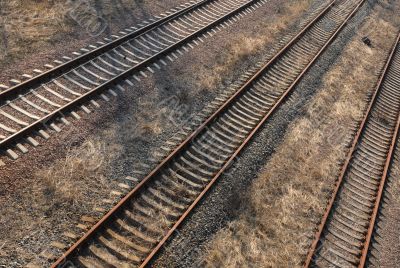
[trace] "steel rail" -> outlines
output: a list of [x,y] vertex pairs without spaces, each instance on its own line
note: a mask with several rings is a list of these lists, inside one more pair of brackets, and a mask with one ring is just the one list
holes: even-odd
[[155,21],[113,41],[109,43],[105,44],[78,57],[64,63],[43,73],[10,88],[4,91],[0,92],[0,106],[6,102],[10,98],[17,96],[22,92],[30,89],[48,81],[49,81],[55,77],[63,74],[70,70],[75,68],[84,63],[89,61],[102,54],[115,48],[129,40],[143,35],[167,23],[184,14],[201,7],[208,3],[209,3],[215,0],[202,0],[162,18]]
[[[311,26],[319,20],[327,11],[331,9],[335,2],[334,0],[312,21],[282,49],[278,53],[278,54],[267,63],[243,86],[232,96],[212,115],[195,131],[188,136],[185,140],[154,169],[130,192],[86,233],[62,256],[51,266],[56,267],[61,264],[93,236],[112,220],[113,216],[121,210],[126,202],[137,194],[143,189],[145,185],[159,173],[161,169],[168,165],[172,159],[181,153],[183,149],[187,147],[191,142],[195,138],[201,133],[206,130],[208,125],[212,122],[241,94],[251,85],[253,81],[261,75],[263,71],[276,61],[288,48],[295,44],[299,37],[303,36]],[[361,0],[351,13],[347,16],[345,20],[332,35],[322,48],[318,52],[314,58],[309,63],[267,114],[263,118],[251,132],[247,138],[242,142],[240,146],[212,179],[199,195],[153,250],[142,263],[141,267],[146,266],[158,252],[173,233],[185,219],[195,207],[223,173],[230,165],[235,158],[243,149],[260,129],[266,121],[285,100],[304,75],[311,67],[328,46],[332,42],[349,20],[366,0]]]
[[[382,71],[382,73],[378,81],[369,105],[366,111],[363,119],[352,143],[350,150],[347,155],[344,165],[343,165],[333,193],[328,203],[327,207],[307,255],[304,267],[310,267],[317,246],[322,234],[336,198],[341,187],[347,169],[354,154],[372,109],[377,100],[378,95],[382,84],[387,74],[389,67],[392,62],[396,49],[400,41],[400,32],[388,56],[385,66]],[[382,194],[392,157],[392,155],[397,139],[400,122],[400,118],[399,116],[395,131],[385,165],[383,175],[382,175],[378,193],[374,208],[373,215],[371,220],[363,249],[359,267],[364,267],[373,230]]]
[[[363,248],[362,253],[361,259],[359,267],[364,267],[366,262],[370,244],[373,234],[373,232],[380,205],[385,185],[386,185],[386,181],[390,168],[393,158],[394,149],[395,149],[399,134],[400,122],[400,112],[399,114],[394,134],[392,140],[387,158],[385,163],[384,170],[380,183],[377,197],[375,203],[373,212],[368,230],[365,243]],[[400,33],[397,38],[396,43],[394,50],[399,45],[400,39]],[[392,55],[395,53],[392,51]],[[385,75],[386,77],[386,70]],[[392,57],[391,60],[392,62]],[[386,69],[387,71],[387,66]]]
[[59,116],[62,116],[66,113],[74,108],[78,105],[90,100],[90,98],[99,94],[103,91],[111,88],[134,73],[139,71],[165,56],[169,53],[174,51],[178,48],[218,25],[240,12],[262,0],[250,0],[222,17],[215,20],[209,24],[166,48],[129,69],[118,75],[106,82],[96,87],[79,97],[39,119],[27,126],[21,129],[15,133],[0,141],[0,150],[4,150],[8,146],[12,144],[16,141],[26,136],[36,130],[46,126],[45,123]]

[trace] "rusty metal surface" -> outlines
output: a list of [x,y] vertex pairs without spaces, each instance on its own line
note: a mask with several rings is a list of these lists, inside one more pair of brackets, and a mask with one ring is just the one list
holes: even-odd
[[126,35],[99,47],[83,55],[62,64],[52,69],[19,84],[4,91],[0,92],[0,105],[11,97],[16,96],[22,92],[46,82],[57,76],[93,59],[99,55],[110,50],[131,39],[145,34],[155,28],[167,23],[172,20],[192,10],[200,7],[214,0],[202,0],[191,5],[159,19],[132,32]]
[[[206,130],[208,125],[212,122],[232,104],[246,89],[252,85],[253,81],[263,74],[265,69],[278,60],[282,54],[298,40],[303,34],[307,32],[308,28],[316,22],[329,10],[330,10],[336,1],[332,1],[316,18],[312,21],[281,50],[252,77],[214,113],[195,131],[191,134],[149,174],[111,210],[82,237],[61,257],[51,267],[56,267],[59,265],[82,245],[88,241],[98,231],[106,227],[116,213],[130,200],[135,196],[140,194],[141,189],[154,178],[163,168],[169,164],[172,159],[178,155],[201,133]],[[241,144],[230,158],[214,176],[203,190],[168,231],[152,251],[141,264],[141,267],[145,267],[152,259],[162,247],[169,238],[190,213],[223,173],[231,164],[234,159],[235,159],[274,112],[284,101],[304,75],[328,46],[334,39],[352,16],[356,13],[365,0],[362,0],[347,17],[325,44],[313,58],[296,79],[262,119]]]
[[[387,74],[388,69],[393,59],[394,54],[400,40],[400,34],[399,34],[393,46],[383,70],[375,88],[372,98],[357,132],[353,140],[350,150],[342,167],[333,192],[314,238],[305,261],[305,267],[310,267],[317,245],[321,238],[321,234],[325,227],[338,193],[351,160],[355,152],[362,133],[365,128],[372,109],[375,103],[382,84]],[[364,245],[359,267],[364,267],[370,241],[371,237],[373,233],[373,229],[381,198],[387,174],[390,164],[395,143],[397,138],[400,121],[398,121],[390,148],[389,153],[387,157],[376,200],[373,213],[366,238],[366,242]]]
[[[86,91],[67,103],[53,108],[50,112],[39,116],[26,126],[19,126],[16,132],[8,133],[5,137],[0,139],[0,150],[5,151],[15,143],[29,135],[35,131],[47,127],[46,123],[56,119],[62,117],[75,109],[80,105],[92,99],[107,90],[112,88],[125,79],[129,79],[133,75],[145,69],[183,46],[206,32],[216,26],[219,25],[247,8],[260,2],[260,0],[251,0],[241,4],[240,6],[232,6],[233,9],[213,20],[207,20],[208,24],[201,28],[197,27],[197,31],[193,32],[163,49],[134,65],[104,82]],[[81,62],[83,58],[88,57],[97,56],[98,54],[105,53],[124,42],[133,38],[139,38],[151,31],[168,23],[186,14],[215,1],[216,0],[205,0],[191,6],[175,13],[153,24],[150,28],[145,27],[130,35],[122,38],[103,46],[91,54],[89,53],[79,58],[75,59],[77,62]],[[18,96],[22,94],[21,91],[28,92],[32,91],[31,83],[37,83],[40,85],[47,79],[52,80],[54,74],[50,71],[0,93],[0,105],[16,98]],[[72,61],[60,66],[56,71],[58,75],[64,74],[70,70],[69,65],[77,65],[76,61]]]
[[[386,162],[384,167],[384,171],[379,185],[379,189],[375,203],[372,216],[370,222],[366,239],[363,249],[360,263],[359,268],[364,267],[365,265],[368,253],[369,247],[373,233],[376,220],[380,205],[387,177],[393,157],[393,153],[396,146],[396,143],[398,139],[400,124],[400,117],[399,115],[397,122],[395,130],[387,157]],[[400,41],[400,32],[399,34],[394,47],[392,53],[391,51],[390,59],[385,67],[385,73],[379,81],[379,86],[383,80],[386,75],[386,71],[392,59],[396,47]]]

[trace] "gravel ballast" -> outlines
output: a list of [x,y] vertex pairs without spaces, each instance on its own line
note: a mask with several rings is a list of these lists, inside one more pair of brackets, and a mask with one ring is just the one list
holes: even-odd
[[[188,115],[200,111],[217,93],[216,88],[222,88],[241,74],[265,52],[285,31],[287,21],[283,17],[295,18],[302,13],[277,14],[276,10],[285,6],[281,1],[271,0],[268,4],[218,33],[199,46],[185,54],[165,69],[142,79],[141,83],[131,88],[126,87],[127,92],[114,99],[108,103],[98,100],[102,107],[98,110],[91,105],[87,105],[92,112],[89,116],[81,111],[77,111],[83,118],[79,121],[66,117],[73,123],[71,127],[63,127],[63,131],[55,136],[52,131],[50,140],[40,146],[14,162],[4,159],[7,165],[1,168],[2,175],[0,200],[1,204],[2,222],[0,245],[0,266],[11,267],[21,267],[31,262],[47,265],[43,252],[58,255],[62,252],[51,247],[51,242],[56,241],[69,245],[72,241],[65,238],[62,234],[66,231],[77,231],[76,225],[82,223],[81,216],[90,216],[95,219],[103,215],[97,208],[110,209],[104,204],[103,199],[117,200],[119,197],[109,193],[113,190],[125,193],[118,183],[126,183],[124,177],[152,167],[146,165],[153,152],[178,130],[180,126],[171,122],[171,116],[175,116],[176,106],[165,105],[163,101],[173,95],[180,101],[178,112],[184,110]],[[260,35],[268,36],[267,40],[258,41],[260,45],[254,48],[238,46],[244,40],[258,40]],[[267,28],[276,24],[276,28]]]
[[[176,233],[174,238],[166,247],[153,266],[158,267],[201,267],[205,264],[203,257],[207,255],[207,243],[213,235],[223,228],[227,229],[231,228],[230,222],[240,217],[240,208],[245,206],[248,201],[245,192],[271,157],[274,155],[274,151],[281,143],[289,125],[294,119],[302,117],[307,104],[317,92],[321,91],[324,74],[330,70],[341,57],[342,50],[350,41],[357,37],[354,30],[358,28],[369,15],[376,2],[367,2],[329,48],[306,75],[296,89],[290,100],[281,106],[241,156],[236,163],[234,171],[220,178],[218,183],[191,216]],[[307,244],[306,248],[302,248],[302,254],[307,252]],[[238,267],[244,264],[236,263]],[[257,256],[253,256],[255,261]],[[313,235],[311,231],[310,237]]]

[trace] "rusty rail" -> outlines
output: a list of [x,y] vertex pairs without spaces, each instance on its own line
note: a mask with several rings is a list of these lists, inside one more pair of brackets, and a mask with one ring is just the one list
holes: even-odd
[[[375,204],[368,231],[365,243],[363,249],[360,263],[359,268],[364,267],[365,265],[368,253],[369,247],[372,237],[375,224],[381,201],[386,181],[390,166],[392,162],[393,157],[393,153],[398,139],[400,124],[400,112],[398,118],[397,123],[388,154],[384,168],[384,171],[380,182],[378,194],[376,199]],[[397,38],[396,43],[393,50],[389,61],[391,62],[394,52],[400,40],[400,33]],[[385,74],[382,76],[384,77],[386,74],[387,67],[391,64],[389,62],[389,65],[385,66]],[[384,80],[382,79],[380,83]]]
[[[310,267],[317,246],[322,234],[336,198],[343,182],[344,176],[359,142],[361,136],[370,115],[371,110],[375,103],[382,84],[387,74],[388,69],[391,63],[400,39],[400,32],[388,56],[388,58],[376,86],[369,105],[365,113],[364,117],[354,138],[349,152],[343,165],[333,193],[328,203],[327,207],[310,248],[305,261],[305,267]],[[392,158],[393,151],[396,143],[400,122],[400,117],[399,117],[388,155],[386,161],[377,196],[366,239],[363,249],[359,267],[364,267],[372,234],[382,195],[387,175]]]
[[[254,75],[234,94],[196,130],[192,133],[171,153],[154,169],[130,192],[102,218],[62,256],[50,267],[55,268],[62,264],[68,258],[100,230],[106,227],[116,213],[122,209],[124,205],[135,196],[140,194],[141,189],[148,183],[165,167],[190,144],[193,139],[197,137],[206,130],[208,125],[212,122],[232,104],[246,89],[250,87],[257,78],[261,76],[268,67],[279,59],[281,55],[293,45],[302,36],[306,33],[309,28],[313,25],[334,6],[337,0],[333,0],[316,18],[306,25],[302,31],[298,34],[283,48]],[[277,109],[286,99],[304,75],[311,67],[328,46],[332,42],[349,20],[358,10],[366,0],[361,0],[351,13],[347,16],[345,20],[332,35],[329,39],[316,55],[309,63],[267,114],[262,119],[217,173],[213,177],[203,190],[169,230],[143,262],[140,267],[145,267],[160,250],[173,233],[186,218],[215,183],[232,162],[241,152],[254,136]]]
[[[29,134],[45,126],[47,122],[63,116],[78,106],[84,103],[108,89],[110,89],[121,81],[128,78],[133,74],[141,70],[179,48],[183,45],[193,40],[197,37],[230,18],[249,7],[259,2],[261,0],[250,0],[242,5],[221,17],[211,22],[207,25],[186,37],[180,40],[152,56],[96,87],[85,93],[79,97],[44,116],[38,119],[34,122],[1,140],[0,141],[0,151],[6,149],[17,141],[25,137]],[[17,94],[24,88],[26,89],[35,78],[1,93],[0,94],[0,103],[7,100],[4,97]],[[161,23],[161,25],[181,15],[207,3],[215,0],[205,0],[187,9],[187,10],[179,12]],[[37,77],[41,84],[44,80],[42,79],[51,79],[52,74]],[[138,35],[145,34],[152,29],[159,26],[155,25],[154,27]],[[103,46],[100,51],[106,51],[106,46]],[[116,41],[119,44],[121,40]],[[113,46],[117,44],[112,43]],[[62,68],[67,68],[66,66]],[[134,36],[129,37],[133,38]]]
[[66,62],[52,69],[12,87],[4,91],[0,92],[0,105],[11,98],[17,96],[28,89],[29,89],[44,83],[59,75],[64,73],[84,63],[89,61],[102,54],[113,49],[127,41],[133,38],[144,35],[152,30],[165,24],[182,15],[200,7],[214,0],[201,0],[185,8],[179,10],[167,16],[161,18],[130,33],[115,40],[101,46],[84,54]]

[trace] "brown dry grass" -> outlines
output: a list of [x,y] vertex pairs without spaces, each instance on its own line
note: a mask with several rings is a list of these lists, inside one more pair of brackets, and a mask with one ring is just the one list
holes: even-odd
[[104,192],[109,192],[116,187],[117,182],[111,181],[104,176],[106,169],[120,149],[112,144],[107,144],[94,140],[88,140],[78,147],[70,148],[64,159],[58,160],[50,166],[33,175],[32,183],[10,200],[1,206],[0,233],[0,246],[5,245],[0,249],[0,254],[7,258],[0,260],[0,264],[5,264],[6,259],[11,267],[16,267],[15,263],[23,263],[30,260],[48,246],[52,241],[60,239],[60,230],[66,231],[74,226],[82,215],[92,215],[94,207],[103,205],[97,195],[104,197]]
[[[377,18],[377,10],[345,49],[342,57],[326,75],[321,89],[308,104],[305,115],[291,123],[282,143],[251,187],[246,201],[240,210],[238,219],[230,222],[228,226],[217,233],[213,239],[209,242],[205,262],[208,267],[300,267],[306,254],[317,223],[324,210],[324,202],[328,197],[340,168],[338,164],[344,159],[350,138],[354,133],[351,125],[362,118],[362,112],[366,107],[365,98],[374,86],[377,77],[373,76],[378,66],[382,66],[386,55],[396,34],[396,28],[382,19],[385,13],[380,14],[381,18]],[[372,50],[359,41],[363,35],[369,35],[375,46]]]
[[219,84],[236,68],[237,64],[254,55],[256,52],[265,47],[277,38],[277,35],[285,29],[305,11],[309,6],[311,2],[310,0],[300,0],[298,1],[281,1],[275,6],[276,12],[269,14],[270,18],[267,20],[263,20],[262,23],[256,22],[254,24],[254,31],[258,31],[262,29],[259,35],[250,37],[245,33],[239,33],[233,43],[227,43],[222,45],[221,52],[216,59],[217,64],[213,70],[213,75],[206,74],[200,77],[201,86],[208,90],[213,90],[217,84]]
[[[164,10],[163,3],[152,0],[81,0],[77,1],[71,0],[47,0],[43,1],[35,0],[0,0],[0,66],[3,64],[8,64],[32,54],[35,52],[43,52],[44,49],[51,50],[54,46],[77,40],[90,40],[91,34],[87,24],[90,19],[102,18],[106,22],[107,28],[103,33],[107,34],[111,33],[110,29],[117,30],[141,20],[144,16],[148,15],[149,8],[151,5],[155,15]],[[74,18],[74,14],[80,14],[79,19]],[[170,0],[166,6],[172,7]]]
[[83,179],[90,178],[95,180],[99,185],[103,185],[107,184],[106,180],[102,174],[105,166],[109,165],[110,155],[105,155],[106,150],[105,145],[97,141],[87,141],[77,149],[69,149],[65,158],[58,162],[54,165],[45,170],[38,172],[37,176],[43,181],[46,188],[42,189],[43,193],[49,196],[56,196],[68,202],[75,204],[77,200],[82,200],[89,190],[85,184]]
[[18,55],[18,53],[26,53],[34,47],[39,48],[41,44],[54,40],[58,34],[71,30],[69,25],[66,20],[66,11],[65,1],[8,1],[2,0],[0,3],[0,13],[1,45],[0,49],[2,52],[0,56],[0,60],[6,60]]

